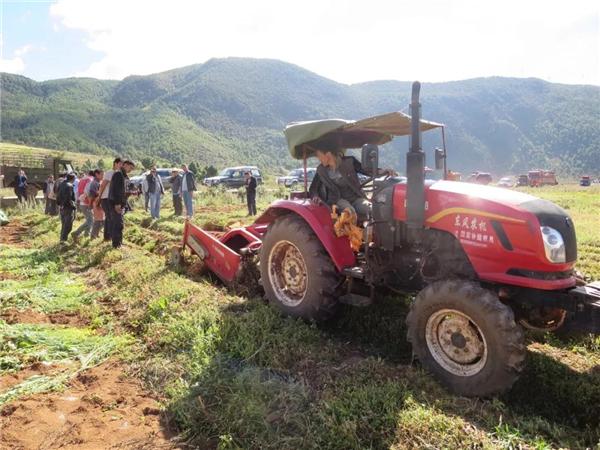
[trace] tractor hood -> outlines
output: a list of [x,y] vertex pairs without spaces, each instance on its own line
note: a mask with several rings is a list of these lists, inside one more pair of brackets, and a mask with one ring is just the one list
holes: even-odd
[[[411,117],[401,112],[394,112],[363,119],[358,121],[339,119],[330,119],[291,123],[283,130],[287,140],[290,153],[296,159],[314,156],[315,150],[336,150],[354,148],[360,148],[365,144],[384,144],[392,140],[394,136],[402,136],[409,135],[411,130]],[[421,120],[420,130],[424,131],[443,126],[442,124]]]
[[[426,222],[430,227],[454,230],[455,224],[461,219],[478,217],[510,226],[517,225],[531,227],[536,225],[536,218],[540,226],[548,226],[560,232],[565,242],[566,258],[567,262],[575,261],[577,255],[575,230],[572,220],[564,209],[549,201],[509,189],[450,181],[439,181],[425,187],[426,205]],[[398,220],[406,220],[406,210],[405,206],[406,190],[406,184],[396,184],[394,191],[394,217]]]
[[442,191],[444,192],[465,195],[473,199],[479,199],[491,202],[495,202],[507,205],[515,206],[535,200],[539,200],[538,198],[528,194],[512,190],[502,189],[495,187],[463,182],[447,181],[439,181],[430,185],[429,190],[434,191]]

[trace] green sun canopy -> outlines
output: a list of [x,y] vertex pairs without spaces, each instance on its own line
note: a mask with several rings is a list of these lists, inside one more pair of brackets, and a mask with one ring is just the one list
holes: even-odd
[[[402,136],[409,135],[411,131],[411,117],[401,112],[394,112],[363,119],[358,121],[339,119],[329,119],[290,123],[284,130],[290,153],[296,159],[302,159],[306,151],[306,157],[312,157],[317,149],[324,150],[334,150],[354,148],[360,148],[367,143],[380,145],[389,142],[395,136]],[[421,120],[420,129],[424,131],[443,126],[442,124]]]

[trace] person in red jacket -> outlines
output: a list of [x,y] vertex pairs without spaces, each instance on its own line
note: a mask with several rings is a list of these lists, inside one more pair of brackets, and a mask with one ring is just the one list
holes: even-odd
[[85,193],[85,189],[87,185],[94,177],[94,171],[89,171],[86,176],[79,181],[76,193],[80,209],[84,216],[84,221],[72,234],[73,239],[76,240],[82,233],[87,237],[89,237],[92,227],[94,219],[91,205],[89,199]]

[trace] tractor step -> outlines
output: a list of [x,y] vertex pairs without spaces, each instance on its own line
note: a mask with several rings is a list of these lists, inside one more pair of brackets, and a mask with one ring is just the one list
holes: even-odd
[[348,293],[338,298],[338,300],[342,303],[354,306],[363,307],[369,306],[372,302],[372,298],[370,297],[352,293]]
[[361,279],[361,280],[365,278],[365,272],[363,267],[361,266],[356,266],[352,267],[344,268],[342,272],[344,276],[356,279]]

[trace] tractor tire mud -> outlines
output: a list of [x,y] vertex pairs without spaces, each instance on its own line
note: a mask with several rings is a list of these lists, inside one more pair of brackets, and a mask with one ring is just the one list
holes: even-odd
[[262,284],[268,301],[285,314],[309,320],[321,321],[330,318],[338,308],[337,293],[342,279],[329,256],[315,234],[306,222],[296,215],[287,215],[276,220],[270,225],[263,241],[260,257],[260,267]]
[[511,388],[523,369],[526,352],[523,329],[515,322],[513,311],[507,306],[501,303],[496,295],[475,283],[458,280],[433,282],[418,294],[407,317],[408,339],[412,344],[413,352],[424,367],[452,392],[460,395],[486,397],[504,392]]

